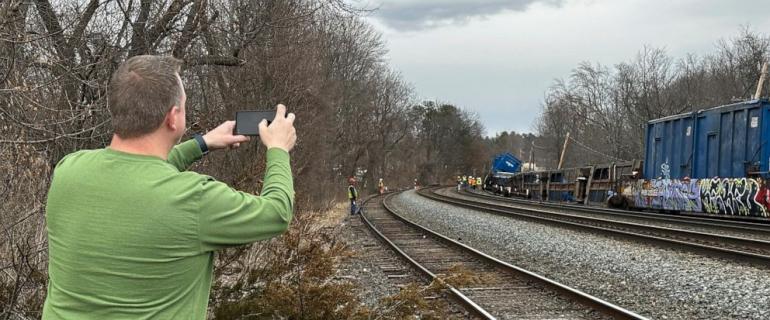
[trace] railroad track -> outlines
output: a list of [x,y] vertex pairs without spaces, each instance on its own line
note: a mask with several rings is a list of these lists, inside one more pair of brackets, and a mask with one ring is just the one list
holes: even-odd
[[[364,223],[363,219],[355,219],[348,220],[350,236],[349,244],[357,253],[357,260],[365,260],[358,263],[351,263],[342,267],[346,269],[345,276],[338,276],[337,279],[343,279],[354,280],[356,276],[365,277],[369,276],[378,278],[380,284],[373,284],[372,287],[363,288],[362,293],[370,300],[380,299],[384,296],[394,294],[400,290],[412,284],[431,282],[428,277],[406,262],[388,246]],[[448,305],[448,310],[444,310],[446,315],[452,319],[468,319],[470,314],[463,306],[457,305],[451,297],[442,295],[435,295],[431,293],[425,293],[422,298],[433,303],[440,301]],[[360,268],[369,268],[369,270],[360,270]],[[366,282],[359,285],[367,286]]]
[[417,268],[430,277],[435,278],[439,275],[450,273],[458,267],[464,270],[468,270],[483,279],[482,283],[475,283],[465,287],[449,288],[450,293],[470,311],[480,317],[486,319],[645,319],[641,316],[605,301],[526,270],[506,263],[412,222],[394,212],[388,202],[389,196],[374,198],[364,204],[364,213],[361,218],[370,228],[396,251]]
[[[532,206],[513,205],[509,203],[503,203],[499,200],[481,199],[462,199],[435,192],[440,188],[427,188],[417,192],[423,196],[438,201],[473,209],[534,221],[584,230],[649,242],[654,242],[658,244],[679,249],[684,248],[700,253],[767,266],[770,261],[770,241],[701,231],[688,230],[681,225],[689,223],[684,220],[678,221],[669,221],[669,223],[678,223],[680,227],[668,227],[629,221],[627,216],[621,219],[607,215],[601,216],[565,212],[569,209],[557,210]],[[746,226],[729,225],[730,230],[739,230],[744,227],[746,231],[768,234],[760,228],[756,229]],[[695,222],[700,227],[706,226],[705,221]],[[718,225],[711,225],[712,228],[718,228]]]
[[494,195],[486,191],[480,192],[472,192],[464,189],[461,194],[469,196],[530,206],[536,206],[559,210],[565,210],[595,215],[599,214],[605,216],[610,216],[616,218],[643,219],[647,222],[666,223],[671,224],[703,227],[706,228],[717,228],[723,231],[729,231],[744,234],[755,235],[770,238],[770,221],[749,221],[730,219],[718,216],[710,217],[703,215],[681,214],[677,215],[639,211],[632,211],[574,204],[555,203],[513,198],[504,198],[500,196]]

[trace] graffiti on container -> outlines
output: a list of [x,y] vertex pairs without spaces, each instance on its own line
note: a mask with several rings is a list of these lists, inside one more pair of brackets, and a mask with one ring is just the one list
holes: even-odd
[[[647,180],[638,182],[630,188],[636,206],[641,207],[666,210],[689,211],[698,211],[701,207],[701,200],[699,186],[697,181],[689,180],[663,179]],[[624,193],[629,193],[624,190]]]
[[767,189],[763,181],[749,178],[714,178],[712,179],[700,179],[701,199],[703,205],[702,211],[706,213],[747,216],[751,215],[768,216],[767,203]]
[[758,178],[757,183],[759,186],[759,190],[754,198],[757,204],[761,207],[763,212],[762,216],[766,217],[770,216],[770,188],[768,188],[768,182],[762,178]]
[[714,178],[712,179],[687,179],[681,180],[671,179],[642,180],[629,183],[624,188],[622,194],[633,201],[636,207],[663,210],[701,212],[714,214],[770,217],[770,190],[762,179],[739,178]]
[[670,166],[668,162],[668,159],[665,160],[667,161],[662,164],[661,165],[661,171],[663,178],[667,180],[670,179]]

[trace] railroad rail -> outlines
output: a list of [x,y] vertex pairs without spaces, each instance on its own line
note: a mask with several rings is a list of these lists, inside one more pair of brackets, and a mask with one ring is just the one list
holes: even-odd
[[770,234],[770,220],[766,221],[756,220],[742,220],[728,219],[724,216],[707,216],[703,214],[694,215],[689,213],[677,215],[644,211],[634,211],[576,204],[554,203],[556,202],[530,200],[512,197],[503,197],[489,193],[488,191],[478,192],[472,192],[464,189],[461,193],[470,196],[492,199],[525,205],[533,205],[555,209],[595,214],[598,213],[619,217],[643,218],[648,221],[655,221],[671,223],[679,223],[684,222],[690,225],[697,225],[709,227],[717,227],[721,229],[739,232],[761,233]]
[[639,315],[608,302],[519,267],[509,264],[408,220],[394,211],[389,202],[391,195],[383,197],[376,197],[364,203],[364,209],[361,218],[371,229],[407,261],[431,278],[447,273],[457,266],[475,273],[485,280],[470,287],[449,288],[450,293],[470,311],[484,319],[508,318],[512,319],[529,318],[549,318],[594,319],[608,318],[621,319],[646,319]]
[[[490,199],[461,199],[435,192],[440,188],[424,188],[417,193],[423,196],[434,200],[464,207],[517,218],[584,230],[649,242],[678,249],[685,248],[695,252],[767,266],[770,261],[770,241],[701,231],[688,230],[680,225],[689,223],[685,220],[673,221],[667,221],[671,223],[678,223],[681,227],[670,227],[634,222],[606,215],[601,216],[574,213],[532,206],[514,206],[496,199],[490,203]],[[752,229],[748,226],[743,226],[754,232],[768,236],[767,232],[760,229]],[[701,227],[706,226],[706,221],[691,222]],[[734,225],[726,228],[735,230],[742,228]],[[603,214],[597,211],[587,213],[596,214]]]
[[[359,259],[365,259],[364,264],[372,267],[367,271],[364,267],[363,272],[371,273],[375,276],[385,276],[381,279],[385,282],[364,291],[375,293],[380,297],[386,285],[389,289],[404,288],[411,284],[429,281],[428,277],[408,263],[388,246],[383,244],[380,238],[360,219],[356,218],[349,220],[348,225],[352,230],[351,243],[356,250],[361,250]],[[452,319],[464,319],[468,318],[469,313],[464,306],[460,305],[449,295],[437,297],[430,293],[424,293],[423,297],[433,303],[441,300],[449,306],[445,314]],[[339,276],[340,279],[354,279],[355,275]]]

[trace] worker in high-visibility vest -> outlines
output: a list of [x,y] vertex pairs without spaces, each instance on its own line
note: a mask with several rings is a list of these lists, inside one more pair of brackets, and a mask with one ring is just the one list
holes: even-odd
[[476,182],[474,177],[470,176],[472,177],[469,177],[469,184],[471,188],[471,189],[475,190],[476,187],[475,182]]
[[481,177],[477,177],[476,184],[477,185],[479,190],[483,190],[483,181]]
[[380,178],[378,184],[378,190],[380,195],[384,194],[384,192],[385,186],[382,178]]
[[359,209],[356,202],[358,195],[355,185],[356,181],[354,177],[350,177],[348,180],[349,184],[348,189],[348,197],[350,201],[350,211],[351,215],[356,215],[354,214],[359,213]]
[[468,182],[468,177],[463,175],[462,180],[463,189],[467,188]]

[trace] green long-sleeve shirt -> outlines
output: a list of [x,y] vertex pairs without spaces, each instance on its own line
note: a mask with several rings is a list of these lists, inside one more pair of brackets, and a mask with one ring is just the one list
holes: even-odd
[[48,196],[46,211],[49,245],[49,281],[42,319],[205,319],[213,269],[213,252],[217,249],[245,244],[279,235],[286,230],[293,216],[294,191],[288,153],[276,147],[267,151],[267,167],[261,196],[255,196],[234,190],[211,177],[184,170],[203,155],[194,139],[175,146],[167,161],[156,157],[124,153],[109,148],[76,152],[66,156],[57,164]]

